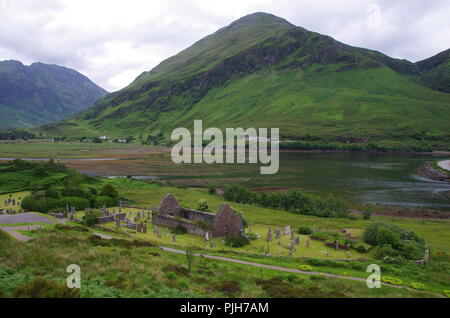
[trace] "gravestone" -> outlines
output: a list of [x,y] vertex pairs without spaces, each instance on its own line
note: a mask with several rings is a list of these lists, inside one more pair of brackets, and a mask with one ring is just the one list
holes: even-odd
[[145,224],[143,224],[143,233],[146,234],[147,232],[147,225]]
[[208,241],[209,241],[209,232],[206,232],[205,235],[205,242]]
[[172,242],[176,242],[176,234],[173,234],[172,238]]
[[121,220],[118,218],[117,217],[115,221],[116,227],[116,228],[120,228],[120,226]]
[[306,243],[306,247],[308,247],[309,248],[311,243],[311,239],[308,239]]
[[269,229],[267,235],[267,242],[272,242],[273,238],[272,235],[272,231],[273,230]]
[[328,251],[325,252],[327,258],[328,257],[330,256],[330,252]]
[[289,226],[285,227],[284,231],[284,235],[287,235],[291,233],[291,228],[292,227]]
[[275,230],[276,239],[280,239],[281,237],[281,231],[277,229],[278,230]]
[[295,234],[292,230],[290,234],[291,234],[291,240],[294,240],[295,238]]
[[297,236],[295,240],[295,244],[298,245],[302,244],[301,243],[301,239],[300,236]]

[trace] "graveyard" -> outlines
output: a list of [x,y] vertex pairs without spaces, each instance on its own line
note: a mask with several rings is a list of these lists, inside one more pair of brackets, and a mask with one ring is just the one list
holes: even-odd
[[21,211],[21,205],[20,205],[22,198],[23,198],[29,194],[29,192],[19,192],[15,193],[5,194],[0,194],[0,214],[15,213]]
[[[6,296],[13,296],[21,285],[31,287],[29,279],[31,272],[45,277],[49,284],[62,281],[65,270],[56,264],[71,262],[81,263],[91,281],[79,297],[142,297],[162,295],[166,297],[199,297],[343,297],[442,297],[449,289],[447,272],[450,239],[447,220],[432,220],[378,216],[367,219],[361,217],[345,218],[329,218],[296,214],[284,211],[228,201],[221,195],[202,188],[177,187],[163,182],[150,182],[126,178],[89,178],[56,166],[56,173],[65,172],[65,179],[56,179],[51,174],[46,178],[54,180],[49,190],[24,189],[20,192],[4,192],[0,198],[9,219],[0,225],[0,266],[0,286],[5,286]],[[378,250],[363,241],[364,232],[376,222],[384,222],[413,231],[423,238],[430,251],[426,267],[412,260],[401,263],[382,263],[388,284],[381,291],[365,288],[366,267],[379,260],[377,256]],[[213,236],[217,216],[224,206],[238,226],[224,236]],[[49,210],[45,213],[39,210],[26,210],[16,205],[23,200],[56,204],[54,209],[48,205],[35,205]],[[65,203],[66,197],[58,197],[58,192],[65,193],[74,186],[70,193],[79,197],[87,196],[89,200],[71,199]],[[77,208],[70,203],[91,202],[91,207]],[[169,194],[178,204],[162,204]],[[197,257],[188,262],[187,251],[195,251]],[[238,233],[246,238],[244,244],[234,236]],[[194,225],[190,231],[178,225]],[[161,222],[160,216],[168,218],[171,222]],[[96,219],[94,223],[85,222],[92,216]],[[17,218],[18,222],[10,222],[11,218]],[[26,169],[37,169],[27,164]],[[283,287],[272,288],[274,283]]]

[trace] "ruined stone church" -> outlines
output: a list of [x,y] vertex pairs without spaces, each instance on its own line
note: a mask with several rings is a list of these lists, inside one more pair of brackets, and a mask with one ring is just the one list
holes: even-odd
[[159,226],[173,228],[180,227],[184,227],[188,233],[203,236],[207,233],[211,237],[223,237],[230,234],[236,234],[243,233],[243,224],[242,217],[235,212],[228,204],[223,204],[216,214],[189,209],[181,207],[175,197],[168,193],[161,202],[158,208],[153,214],[153,224]]

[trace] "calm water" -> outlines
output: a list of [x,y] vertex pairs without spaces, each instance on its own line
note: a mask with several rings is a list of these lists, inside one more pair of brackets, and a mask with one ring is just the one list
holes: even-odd
[[450,198],[443,193],[450,190],[450,183],[432,181],[417,174],[417,170],[423,163],[439,159],[449,159],[449,157],[439,157],[431,155],[399,154],[337,153],[303,153],[294,152],[280,154],[280,170],[278,174],[271,176],[262,176],[258,165],[219,165],[210,166],[205,164],[178,166],[173,165],[168,154],[163,157],[147,157],[143,160],[125,159],[89,159],[85,160],[75,159],[65,159],[70,166],[70,161],[77,162],[74,168],[88,174],[114,177],[132,174],[138,179],[146,179],[151,180],[162,179],[171,180],[187,185],[227,184],[237,183],[252,187],[297,187],[304,191],[322,194],[331,193],[345,196],[366,203],[395,206],[433,208],[450,211]]
[[[250,166],[231,166],[224,169],[218,169],[216,174],[200,177],[194,171],[188,176],[184,175],[177,178],[184,179],[192,179],[213,178],[235,180],[248,186],[256,187],[261,186],[268,187],[275,186],[298,187],[306,191],[321,193],[331,193],[342,194],[365,203],[396,206],[437,208],[450,211],[450,198],[443,193],[450,190],[450,183],[432,181],[417,174],[417,170],[424,162],[436,160],[436,156],[430,155],[398,154],[335,153],[281,153],[280,158],[280,172],[273,176],[260,176],[258,167]],[[169,179],[178,179],[173,176]]]

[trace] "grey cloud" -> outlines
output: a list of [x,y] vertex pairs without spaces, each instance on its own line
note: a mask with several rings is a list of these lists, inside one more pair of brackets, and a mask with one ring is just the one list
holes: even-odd
[[[107,28],[90,29],[84,27],[84,16],[79,16],[79,25],[63,24],[56,26],[52,23],[65,8],[65,0],[0,0],[0,59],[21,59],[27,62],[39,61],[67,66],[82,72],[100,85],[109,90],[119,89],[119,85],[110,83],[111,78],[129,70],[148,71],[160,62],[243,15],[259,11],[269,12],[285,18],[294,24],[320,33],[329,35],[347,44],[374,49],[395,57],[403,58],[415,61],[429,57],[450,47],[450,5],[448,1],[432,0],[427,1],[415,0],[343,0],[339,1],[329,0],[279,0],[275,2],[253,0],[249,2],[243,1],[216,1],[213,5],[200,0],[170,1],[161,1],[161,16],[151,17],[140,23],[127,25],[113,24]],[[373,3],[378,4],[381,10],[382,23],[380,29],[367,28],[368,6]],[[98,19],[108,19],[107,12],[98,12]],[[122,52],[117,52],[119,44],[130,48]],[[164,20],[168,16],[173,16],[172,20],[168,22]],[[134,2],[123,5],[138,5]]]

